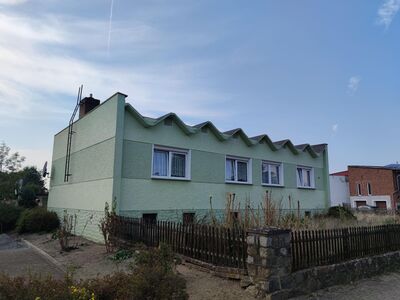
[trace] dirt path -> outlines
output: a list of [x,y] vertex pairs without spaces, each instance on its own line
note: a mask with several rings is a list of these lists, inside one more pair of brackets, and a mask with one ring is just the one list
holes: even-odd
[[[60,247],[57,240],[53,240],[49,234],[29,234],[22,237],[42,250],[58,261],[64,269],[75,269],[74,276],[77,279],[83,279],[92,278],[96,276],[109,274],[118,270],[123,270],[127,268],[130,262],[126,260],[122,263],[118,264],[108,259],[108,255],[105,251],[104,245],[94,243],[82,238],[77,239],[79,249],[68,252],[60,252]],[[196,300],[216,299],[217,300],[254,300],[250,293],[239,287],[239,281],[220,278],[204,272],[188,267],[188,265],[178,265],[177,270],[185,279],[187,283],[187,291],[191,299]]]
[[126,260],[120,264],[109,259],[109,254],[106,253],[104,245],[98,244],[79,237],[78,236],[74,242],[78,245],[78,249],[67,252],[61,252],[58,240],[52,239],[50,234],[32,234],[28,235],[23,235],[22,238],[25,239],[48,254],[59,262],[66,271],[73,271],[75,279],[86,279],[109,274],[119,270],[124,270],[128,267],[131,260]]

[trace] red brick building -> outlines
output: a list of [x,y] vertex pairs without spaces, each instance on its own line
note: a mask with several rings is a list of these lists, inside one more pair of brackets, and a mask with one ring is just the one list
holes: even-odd
[[400,204],[400,195],[399,191],[400,185],[400,164],[394,164],[386,166],[348,166],[348,175],[350,195],[350,202],[352,207],[354,208],[367,205],[383,209],[397,209]]

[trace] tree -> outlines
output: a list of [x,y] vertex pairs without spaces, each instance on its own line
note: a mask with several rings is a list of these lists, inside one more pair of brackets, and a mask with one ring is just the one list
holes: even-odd
[[[20,205],[30,207],[32,198],[36,199],[37,195],[42,194],[46,192],[45,183],[40,172],[34,167],[26,167],[22,170],[17,172],[0,172],[0,200],[6,200],[15,199],[16,197],[15,191],[17,190],[19,195],[20,200],[23,200]],[[22,187],[17,183],[22,180]]]
[[21,167],[22,163],[25,161],[25,157],[22,156],[17,152],[9,154],[11,149],[4,141],[0,143],[0,172],[14,172],[18,171]]
[[18,205],[24,207],[28,208],[32,208],[36,206],[37,204],[35,200],[36,200],[37,186],[36,186],[33,184],[27,184],[21,188],[20,197],[19,202],[18,200]]
[[18,204],[25,207],[30,208],[36,206],[36,201],[37,195],[44,193],[46,190],[45,185],[40,172],[34,167],[25,167],[21,172],[22,183],[22,187],[20,191],[20,198]]

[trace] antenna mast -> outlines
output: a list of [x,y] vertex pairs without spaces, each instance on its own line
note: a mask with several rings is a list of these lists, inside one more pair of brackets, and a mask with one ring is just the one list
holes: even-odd
[[65,165],[64,182],[69,182],[69,177],[73,174],[70,174],[70,161],[71,151],[72,137],[73,133],[75,133],[73,130],[73,125],[76,114],[79,107],[82,96],[83,85],[81,85],[78,90],[78,93],[75,107],[72,115],[69,122],[68,131],[67,143],[66,156]]

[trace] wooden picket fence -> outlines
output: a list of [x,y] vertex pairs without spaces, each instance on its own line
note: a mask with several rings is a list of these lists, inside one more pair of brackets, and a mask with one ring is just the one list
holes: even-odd
[[400,250],[400,225],[389,225],[365,227],[357,227],[327,230],[314,230],[292,231],[292,271],[303,269],[315,266],[326,265],[342,262],[348,260]]
[[147,222],[142,219],[138,219],[120,216],[114,217],[114,233],[115,237],[126,241],[135,242],[142,242],[148,246],[157,247],[161,242],[170,245],[173,251],[182,255],[192,258],[217,266],[231,267],[233,268],[246,269],[247,250],[246,235],[244,228],[228,228],[197,224],[185,224],[165,221]]

